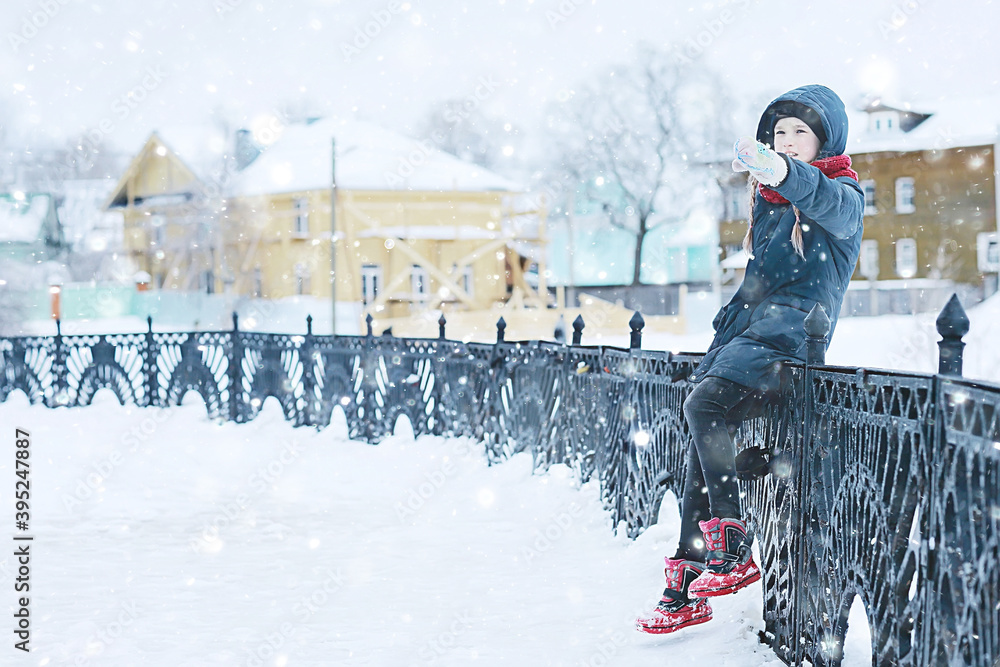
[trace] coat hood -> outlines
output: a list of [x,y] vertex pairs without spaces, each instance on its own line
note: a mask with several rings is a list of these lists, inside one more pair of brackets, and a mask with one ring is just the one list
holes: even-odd
[[820,149],[818,158],[828,157],[843,154],[847,147],[848,119],[844,103],[834,91],[822,85],[807,85],[790,91],[772,101],[762,114],[757,131],[757,141],[773,146],[773,130],[776,119],[775,106],[782,102],[795,102],[813,109],[820,117],[827,139]]

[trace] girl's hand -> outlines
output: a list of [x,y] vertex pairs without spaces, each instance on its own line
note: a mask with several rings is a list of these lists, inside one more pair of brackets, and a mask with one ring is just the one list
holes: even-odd
[[757,180],[765,185],[772,186],[777,185],[782,182],[787,174],[788,168],[784,159],[776,152],[750,137],[742,137],[736,142],[734,149],[736,157],[732,165],[735,172],[749,171]]

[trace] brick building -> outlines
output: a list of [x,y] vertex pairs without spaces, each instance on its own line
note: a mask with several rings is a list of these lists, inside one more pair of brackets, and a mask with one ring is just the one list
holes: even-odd
[[[865,231],[861,257],[844,305],[844,315],[938,311],[954,291],[967,303],[977,301],[997,291],[997,278],[1000,271],[1000,240],[997,225],[998,196],[996,155],[1000,117],[1000,98],[940,100],[924,104],[897,104],[874,99],[852,114],[848,148],[865,194]],[[740,261],[739,246],[745,232],[747,196],[741,176],[726,181],[726,214],[719,231],[723,255],[722,265],[731,291],[738,285]]]

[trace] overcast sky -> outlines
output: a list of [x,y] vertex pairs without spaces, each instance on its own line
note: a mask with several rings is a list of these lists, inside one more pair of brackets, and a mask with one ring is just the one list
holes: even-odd
[[850,103],[863,94],[876,93],[907,101],[998,92],[1000,7],[997,2],[927,0],[808,2],[798,0],[708,1],[687,9],[682,3],[647,0],[150,0],[6,0],[0,24],[1,109],[8,137],[65,136],[104,125],[104,140],[128,147],[161,124],[204,121],[218,109],[245,123],[287,101],[307,100],[321,112],[355,116],[400,129],[415,128],[433,102],[450,97],[479,96],[483,111],[526,127],[537,123],[544,107],[614,63],[632,59],[636,43],[681,44],[693,58],[704,58],[751,107],[802,83],[826,83]]

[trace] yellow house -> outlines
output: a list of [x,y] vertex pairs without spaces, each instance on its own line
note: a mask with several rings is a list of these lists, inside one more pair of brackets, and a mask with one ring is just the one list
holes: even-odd
[[224,169],[227,144],[222,131],[208,127],[189,127],[153,132],[132,160],[103,207],[108,211],[121,211],[124,222],[123,248],[135,270],[149,274],[153,288],[189,291],[216,292],[220,286],[218,269],[221,239],[218,235],[217,210],[222,201],[216,175]]
[[[392,326],[396,334],[427,334],[441,312],[482,311],[506,303],[546,307],[544,256],[544,211],[514,184],[500,176],[435,149],[430,143],[407,139],[367,123],[330,119],[285,127],[277,141],[236,177],[222,222],[225,250],[223,270],[234,274],[236,294],[273,299],[304,294],[329,299],[335,281],[338,311],[363,319],[371,313],[376,334]],[[335,261],[331,261],[331,238],[337,247]],[[331,199],[337,202],[331,215]]]
[[[448,337],[489,342],[495,338],[498,317],[506,318],[508,339],[550,338],[559,321],[566,329],[578,314],[584,317],[589,342],[606,335],[627,335],[631,311],[588,295],[577,308],[555,308],[546,285],[545,205],[504,177],[435,149],[430,143],[405,138],[368,123],[328,120],[284,126],[273,143],[241,170],[235,156],[247,157],[214,128],[167,129],[154,132],[131,162],[109,198],[105,209],[122,211],[125,222],[125,250],[137,271],[149,273],[153,289],[228,294],[237,304],[260,298],[269,304],[286,299],[324,320],[335,310],[334,325],[339,333],[363,332],[369,314],[375,334],[391,328],[397,336],[436,337],[439,314],[446,314]],[[683,317],[647,318],[647,330],[683,331]],[[336,309],[331,293],[336,284]]]

